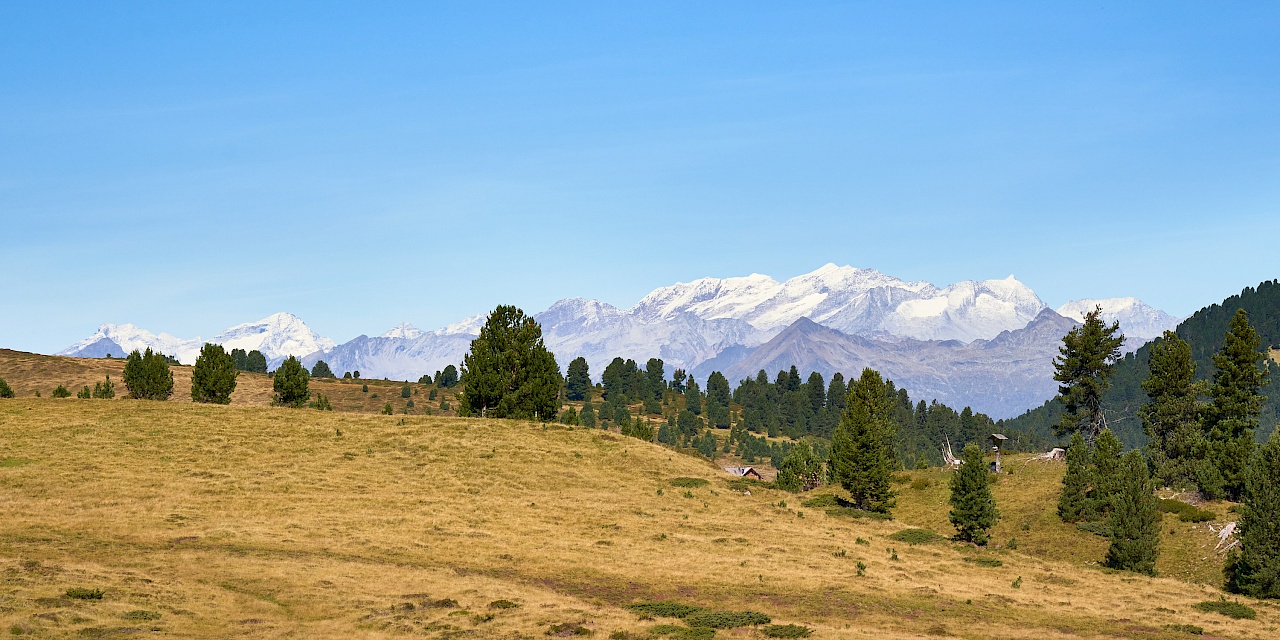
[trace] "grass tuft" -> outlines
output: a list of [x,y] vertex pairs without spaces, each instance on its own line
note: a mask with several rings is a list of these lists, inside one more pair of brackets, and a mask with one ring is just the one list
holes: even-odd
[[1231,618],[1240,619],[1256,619],[1256,611],[1250,607],[1237,601],[1228,601],[1223,597],[1216,601],[1203,601],[1195,604],[1194,607],[1202,611],[1220,614]]
[[711,483],[708,480],[700,478],[686,477],[677,477],[670,481],[671,486],[683,488],[697,488],[707,486]]
[[943,539],[941,536],[927,529],[910,528],[912,529],[903,529],[888,536],[888,538],[897,541],[906,543],[910,545],[923,544]]
[[104,592],[100,589],[95,589],[74,587],[76,588],[68,588],[65,592],[66,596],[73,599],[88,600],[103,600]]

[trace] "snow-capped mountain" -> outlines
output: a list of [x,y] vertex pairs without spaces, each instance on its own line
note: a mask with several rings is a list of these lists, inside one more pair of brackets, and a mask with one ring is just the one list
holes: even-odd
[[742,320],[772,336],[801,317],[852,335],[887,335],[906,338],[968,341],[993,338],[1003,331],[1022,328],[1047,306],[1027,287],[1011,276],[1003,280],[963,281],[941,289],[927,282],[906,282],[874,270],[828,264],[812,272],[780,283],[764,275],[722,279],[707,278],[656,289],[629,311],[649,320],[687,312],[706,320],[725,319]]
[[[290,355],[301,357],[314,352],[333,348],[336,344],[330,339],[321,337],[296,316],[286,313],[278,313],[255,322],[241,324],[223,331],[207,342],[221,345],[227,350],[238,348],[248,351],[259,350],[265,355],[272,369]],[[198,338],[187,340],[163,333],[157,335],[129,324],[118,325],[104,324],[91,336],[56,354],[77,357],[103,357],[109,354],[118,357],[125,355],[136,349],[141,350],[148,348],[175,357],[183,364],[193,365],[205,341]]]
[[185,364],[194,363],[204,342],[198,338],[187,340],[176,337],[166,333],[155,334],[130,324],[102,324],[94,334],[55,354],[76,357],[91,357],[98,358],[110,356],[118,358],[126,356],[134,350],[144,350],[148,348],[176,358]]
[[425,332],[410,323],[405,322],[399,324],[378,337],[387,338],[402,338],[411,340],[422,336]]
[[1102,318],[1106,323],[1119,322],[1122,333],[1126,336],[1124,350],[1132,351],[1159,336],[1166,330],[1173,330],[1183,320],[1132,297],[1074,300],[1064,304],[1056,310],[1059,314],[1082,323],[1086,313],[1099,305],[1102,309]]

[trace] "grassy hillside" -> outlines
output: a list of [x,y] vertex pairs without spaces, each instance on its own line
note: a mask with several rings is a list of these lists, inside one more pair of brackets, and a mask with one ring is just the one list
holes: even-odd
[[[35,399],[27,396],[0,404],[0,628],[20,637],[113,637],[140,631],[167,637],[267,638],[432,637],[538,638],[581,631],[597,638],[644,638],[671,619],[646,619],[623,608],[634,601],[667,599],[717,609],[754,611],[813,629],[815,638],[967,637],[972,638],[1190,637],[1165,625],[1196,624],[1210,633],[1237,638],[1276,637],[1280,608],[1253,601],[1258,620],[1237,620],[1195,610],[1193,603],[1218,598],[1207,534],[1168,522],[1167,544],[1195,563],[1186,577],[1166,560],[1162,579],[1106,572],[1088,564],[1101,558],[1101,539],[1053,522],[1050,510],[1060,466],[1014,462],[995,490],[1006,515],[995,536],[1002,545],[1017,535],[1018,549],[982,550],[942,541],[911,545],[887,537],[911,525],[946,533],[944,471],[920,471],[905,476],[895,522],[854,519],[760,484],[734,484],[709,462],[608,432],[504,421],[151,402]],[[718,631],[719,638],[762,637],[756,629]],[[102,590],[102,599],[67,598],[73,588]],[[704,486],[672,486],[679,477],[705,479]],[[985,566],[965,559],[1000,560],[1001,566]]]

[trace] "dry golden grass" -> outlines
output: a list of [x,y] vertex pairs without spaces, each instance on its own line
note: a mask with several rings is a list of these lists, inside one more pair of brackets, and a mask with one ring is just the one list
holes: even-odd
[[[1276,637],[1280,610],[1253,601],[1259,619],[1238,621],[1196,611],[1190,605],[1220,595],[1211,584],[1100,571],[1083,563],[1100,557],[1098,542],[1083,532],[1056,529],[1044,511],[1056,470],[1046,466],[1002,478],[996,492],[1006,513],[995,540],[1019,536],[1018,550],[981,551],[944,541],[911,547],[885,537],[911,524],[946,532],[941,471],[912,472],[939,482],[919,490],[903,484],[897,522],[858,520],[800,506],[804,498],[756,486],[750,495],[733,491],[723,473],[704,460],[605,432],[505,421],[131,401],[0,399],[0,628],[43,637],[105,637],[140,629],[171,637],[330,638],[403,636],[545,638],[551,624],[576,622],[600,637],[644,637],[658,621],[642,620],[622,607],[636,600],[669,599],[723,609],[762,611],[779,622],[809,625],[817,638],[950,636],[972,638],[1191,637],[1164,629],[1166,624],[1195,624],[1219,635],[1242,638]],[[101,588],[105,598],[83,602],[61,596],[71,587]],[[684,490],[668,483],[677,476],[706,477],[711,486]],[[999,557],[1004,566],[989,569],[962,560],[979,554]],[[758,637],[757,630],[720,631],[717,638]],[[130,610],[159,613],[156,620],[125,619]],[[489,609],[499,598],[518,602],[516,609]]]

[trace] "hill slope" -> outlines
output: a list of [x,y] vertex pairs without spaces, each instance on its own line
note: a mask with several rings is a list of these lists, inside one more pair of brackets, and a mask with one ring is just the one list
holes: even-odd
[[[546,637],[561,623],[602,638],[642,638],[664,620],[643,620],[621,607],[636,600],[670,599],[707,607],[764,612],[777,622],[809,625],[817,638],[977,635],[987,638],[1175,638],[1165,624],[1194,624],[1233,638],[1262,638],[1280,622],[1280,611],[1260,606],[1257,621],[1234,621],[1193,610],[1192,603],[1218,597],[1216,588],[1181,580],[1103,573],[1084,564],[1098,557],[1088,534],[1046,523],[1025,505],[1047,502],[1033,493],[1055,485],[1060,466],[1032,466],[996,486],[996,497],[1011,506],[996,539],[1025,535],[1029,551],[979,550],[944,542],[912,546],[886,538],[920,516],[929,527],[937,523],[937,490],[902,487],[900,522],[857,520],[800,505],[803,498],[751,484],[750,495],[736,491],[722,472],[697,459],[601,431],[500,421],[323,413],[288,409],[139,402],[24,400],[0,400],[0,486],[7,516],[0,520],[0,625],[39,635],[104,637],[145,628],[154,636],[199,637]],[[70,587],[103,589],[102,600],[74,600],[61,595]],[[1060,548],[1035,540],[1042,528],[1047,536],[1075,536],[1080,542]],[[704,487],[672,487],[676,476],[705,479]],[[963,561],[976,555],[1002,561],[994,568]],[[1047,559],[1062,549],[1082,549],[1077,559]],[[500,599],[518,607],[490,607]]]

